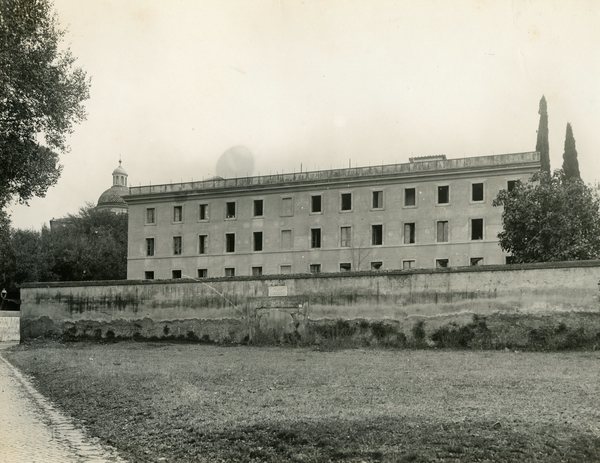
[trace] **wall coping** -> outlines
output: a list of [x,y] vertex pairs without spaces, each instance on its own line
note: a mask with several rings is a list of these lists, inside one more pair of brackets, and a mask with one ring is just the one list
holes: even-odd
[[275,280],[273,281],[304,279],[351,278],[370,276],[376,277],[401,276],[420,274],[455,273],[484,272],[554,269],[573,268],[600,267],[600,260],[587,260],[583,261],[572,261],[514,264],[489,265],[458,267],[439,269],[382,270],[356,271],[309,274],[277,274],[256,276],[217,277],[211,278],[195,279],[189,278],[153,280],[114,280],[92,281],[50,282],[38,282],[24,283],[20,285],[21,289],[103,286],[119,286],[142,285],[201,283],[216,282],[227,282],[261,280]]

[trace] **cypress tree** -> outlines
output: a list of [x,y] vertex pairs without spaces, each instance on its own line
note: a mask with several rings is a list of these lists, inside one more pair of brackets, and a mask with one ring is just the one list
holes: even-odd
[[539,110],[538,112],[540,116],[537,136],[536,151],[540,153],[541,171],[550,174],[549,144],[548,139],[548,122],[547,105],[545,97],[543,95],[539,103]]
[[572,128],[570,123],[567,123],[563,159],[563,171],[567,179],[581,179],[575,143]]

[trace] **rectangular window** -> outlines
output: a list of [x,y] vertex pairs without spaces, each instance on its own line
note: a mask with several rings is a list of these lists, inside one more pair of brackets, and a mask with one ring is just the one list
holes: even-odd
[[293,198],[291,197],[283,197],[281,201],[281,215],[284,216],[293,216]]
[[509,192],[515,189],[519,181],[520,180],[510,180],[508,181],[507,182],[507,189]]
[[437,203],[438,204],[448,204],[449,202],[449,186],[438,186]]
[[437,224],[437,242],[448,242],[448,221],[438,221]]
[[258,200],[254,200],[253,205],[254,203],[253,213],[254,217],[259,217],[263,216],[263,201],[264,200],[260,199]]
[[311,248],[321,248],[321,229],[319,228],[313,228],[315,229],[311,229]]
[[415,267],[415,260],[403,260],[402,262],[402,266],[403,270],[407,270],[411,269]]
[[381,225],[372,225],[372,245],[382,245],[383,243],[383,226]]
[[514,256],[506,256],[505,259],[505,264],[509,265],[517,263]]
[[447,268],[449,263],[449,260],[447,259],[436,259],[436,268]]
[[208,215],[208,204],[200,204],[199,207],[199,220],[208,220],[209,216]]
[[206,235],[199,235],[199,254],[206,254],[207,252],[207,242],[208,236]]
[[410,207],[416,205],[416,189],[414,188],[405,188],[404,191],[404,206]]
[[172,270],[172,279],[178,279],[182,278],[182,271],[180,270]]
[[256,251],[262,251],[263,249],[263,233],[261,232],[253,232],[253,250]]
[[340,263],[339,265],[340,271],[344,272],[345,271],[351,271],[351,263]]
[[372,194],[372,208],[375,209],[379,209],[383,208],[383,191],[373,191]]
[[380,261],[373,261],[375,262],[371,262],[370,265],[371,270],[378,270],[382,269],[382,267],[383,263]]
[[262,267],[263,266],[253,266],[252,269],[252,276],[260,276],[263,274]]
[[472,186],[472,201],[483,201],[484,199],[484,184],[482,183],[473,183]]
[[155,208],[147,208],[146,211],[146,223],[149,224],[154,224],[155,222]]
[[352,243],[351,231],[351,227],[350,226],[346,226],[344,227],[340,227],[340,246],[343,247],[351,247]]
[[310,273],[320,273],[321,271],[321,264],[310,264],[309,269]]
[[206,278],[208,277],[208,273],[207,269],[203,268],[204,269],[197,269],[197,278]]
[[348,211],[352,210],[352,193],[342,193],[341,196],[341,210],[344,211]]
[[292,272],[292,266],[290,265],[281,265],[280,268],[280,273],[283,274],[291,274]]
[[311,196],[311,212],[314,213],[318,213],[322,212],[322,196],[320,195],[315,195]]
[[234,277],[235,275],[235,268],[231,267],[226,267],[225,270],[225,276],[228,277]]
[[154,238],[146,238],[146,255],[149,256],[154,256],[155,250],[155,242]]
[[286,250],[292,249],[292,230],[281,230],[281,249]]
[[473,266],[483,265],[483,257],[473,257],[475,258],[470,258],[470,265]]
[[225,217],[228,218],[235,218],[236,216],[236,203],[234,202],[226,202],[226,211]]
[[415,243],[415,223],[405,223],[404,226],[404,244],[411,244]]
[[483,221],[482,217],[477,219],[472,219],[471,222],[471,240],[482,240],[483,238]]
[[181,255],[182,253],[182,237],[180,236],[177,236],[173,237],[173,254],[176,255]]
[[174,206],[173,211],[173,222],[182,222],[182,217],[183,219],[182,212],[182,206]]
[[226,238],[226,242],[225,251],[228,252],[235,252],[235,233],[226,233],[225,238]]
[[149,280],[153,280],[154,278],[154,271],[145,271],[144,274],[144,279]]

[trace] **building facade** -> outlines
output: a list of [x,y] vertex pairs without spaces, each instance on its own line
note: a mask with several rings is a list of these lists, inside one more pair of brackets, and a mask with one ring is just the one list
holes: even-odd
[[507,255],[499,248],[497,236],[501,229],[501,208],[493,207],[492,202],[500,190],[512,188],[517,181],[526,181],[540,169],[539,152],[529,152],[446,160],[445,156],[413,158],[410,163],[241,178],[217,179],[198,182],[132,187],[125,199],[129,207],[128,279],[154,279],[220,277],[225,276],[447,267],[505,263]]

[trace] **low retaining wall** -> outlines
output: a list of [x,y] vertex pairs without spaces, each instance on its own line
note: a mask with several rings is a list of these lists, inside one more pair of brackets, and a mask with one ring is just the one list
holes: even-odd
[[20,311],[0,311],[0,342],[20,342]]
[[223,343],[262,342],[316,343],[341,341],[350,344],[421,345],[480,345],[484,347],[527,346],[552,338],[554,342],[600,344],[599,260],[549,264],[473,267],[453,269],[272,276],[189,280],[27,284],[21,288],[22,337],[55,336],[70,338],[109,338],[184,339]]

